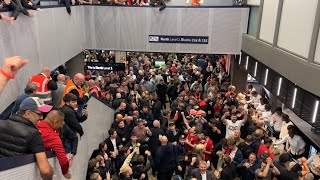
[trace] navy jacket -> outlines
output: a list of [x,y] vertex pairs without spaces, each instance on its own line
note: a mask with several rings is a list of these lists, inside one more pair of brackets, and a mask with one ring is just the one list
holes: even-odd
[[152,135],[149,139],[149,147],[152,154],[153,154],[157,151],[158,147],[162,144],[161,143],[159,140],[159,136],[161,135],[165,135],[164,131],[162,129],[158,128],[151,128]]
[[156,153],[156,157],[154,160],[156,172],[160,172],[163,173],[168,172],[174,170],[176,166],[176,162],[174,149],[173,145],[169,144],[165,145],[161,145],[157,150]]
[[243,158],[243,157],[242,153],[240,149],[239,148],[236,152],[234,159],[233,157],[233,162],[232,162],[236,167],[242,162]]
[[179,166],[184,165],[185,161],[184,158],[186,154],[186,147],[185,149],[186,145],[184,144],[183,146],[179,141],[175,147],[175,151],[177,166]]
[[245,163],[250,161],[248,159],[244,159],[237,167],[238,171],[241,176],[242,179],[254,179],[255,177],[255,171],[259,168],[261,164],[257,161],[248,169],[242,165]]
[[142,112],[140,115],[140,118],[146,120],[147,122],[147,126],[150,127],[148,128],[153,127],[154,116],[149,112],[145,113]]

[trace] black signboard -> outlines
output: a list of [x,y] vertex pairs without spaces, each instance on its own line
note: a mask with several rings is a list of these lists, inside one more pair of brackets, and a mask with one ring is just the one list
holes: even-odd
[[104,71],[124,71],[125,69],[125,64],[123,63],[113,63],[97,62],[87,62],[86,65],[87,70],[91,70]]
[[207,36],[176,36],[158,35],[149,35],[149,42],[152,43],[172,43],[189,44],[208,44],[209,40],[209,37]]

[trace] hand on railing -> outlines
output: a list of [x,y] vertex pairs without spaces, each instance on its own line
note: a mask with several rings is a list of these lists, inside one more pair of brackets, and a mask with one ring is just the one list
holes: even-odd
[[41,12],[43,12],[43,9],[39,8],[37,8],[36,11]]

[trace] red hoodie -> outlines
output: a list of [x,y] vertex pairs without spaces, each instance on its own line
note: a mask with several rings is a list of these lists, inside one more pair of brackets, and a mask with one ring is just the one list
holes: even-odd
[[64,149],[62,142],[59,136],[51,126],[44,120],[37,123],[37,127],[41,134],[43,142],[44,142],[44,146],[46,150],[53,150],[56,155],[58,160],[61,167],[62,173],[64,175],[68,172],[69,166],[69,160]]

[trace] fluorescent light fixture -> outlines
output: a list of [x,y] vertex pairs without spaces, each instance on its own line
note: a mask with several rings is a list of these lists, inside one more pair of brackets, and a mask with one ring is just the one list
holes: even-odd
[[279,80],[277,92],[277,96],[281,95],[280,94],[282,82],[282,78],[283,77],[279,78]]
[[246,64],[245,67],[247,71],[248,68],[249,56],[247,56],[246,60]]
[[258,62],[255,62],[254,76],[255,77],[256,77],[257,71]]
[[268,71],[270,70],[266,69],[265,77],[264,81],[264,85],[267,85],[268,75]]
[[239,62],[239,66],[241,64],[242,54],[242,52],[240,52]]
[[296,97],[297,93],[297,88],[295,88],[294,91],[292,104],[292,108],[296,107],[295,106]]
[[316,123],[315,122],[317,115],[319,103],[319,101],[317,100],[314,107],[314,110],[312,119],[312,123]]

